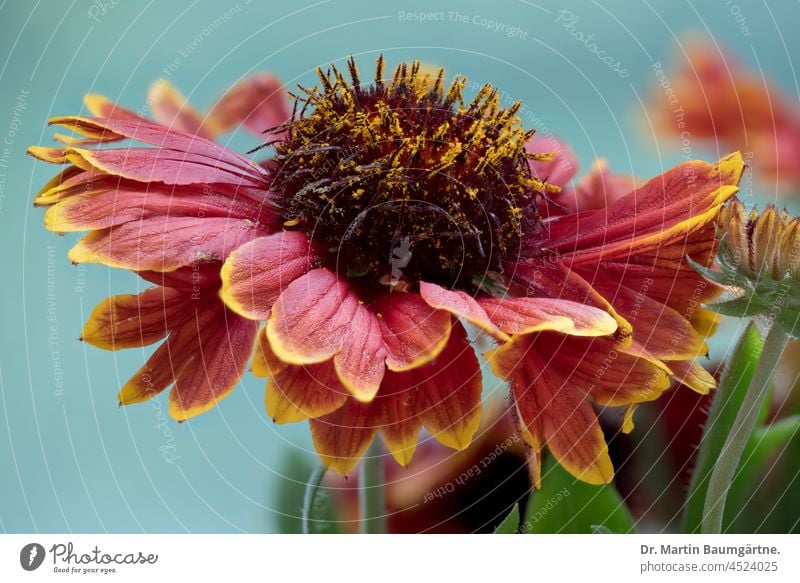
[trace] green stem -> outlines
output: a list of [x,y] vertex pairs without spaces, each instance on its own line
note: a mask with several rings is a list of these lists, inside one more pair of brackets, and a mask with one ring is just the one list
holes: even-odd
[[721,533],[727,494],[750,436],[755,428],[761,406],[768,390],[778,362],[788,342],[789,338],[776,321],[771,327],[766,337],[760,358],[749,387],[745,395],[730,432],[720,453],[709,480],[703,515],[702,533],[707,534]]
[[315,499],[321,483],[326,472],[326,467],[320,463],[314,469],[310,477],[305,489],[302,513],[302,529],[304,534],[309,534],[312,532],[311,527],[311,516],[314,506]]
[[384,489],[384,467],[380,439],[376,436],[363,458],[359,492],[359,506],[361,522],[359,531],[364,534],[386,533],[386,519]]

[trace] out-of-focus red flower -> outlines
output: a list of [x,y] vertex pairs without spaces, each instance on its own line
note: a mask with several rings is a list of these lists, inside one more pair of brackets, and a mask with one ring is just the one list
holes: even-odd
[[[455,452],[428,438],[421,443],[414,458],[407,467],[400,467],[387,456],[385,462],[387,514],[388,533],[458,533],[491,532],[518,501],[524,505],[531,488],[527,467],[524,444],[518,435],[510,411],[498,401],[489,405],[471,446],[462,452]],[[332,496],[332,504],[342,532],[356,532],[359,518],[358,503],[359,471],[344,479],[330,472],[324,482]]]
[[741,150],[748,153],[747,162],[759,171],[759,178],[790,187],[796,186],[800,180],[800,108],[796,102],[768,80],[761,71],[750,70],[729,53],[711,42],[692,39],[684,44],[686,54],[678,67],[661,78],[661,85],[652,89],[648,108],[658,132],[675,137],[690,146],[693,139],[706,140],[719,151]]

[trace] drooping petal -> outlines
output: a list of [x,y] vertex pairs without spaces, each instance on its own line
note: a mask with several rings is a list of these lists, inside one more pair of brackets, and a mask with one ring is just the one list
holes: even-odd
[[273,304],[283,290],[296,279],[308,272],[314,260],[314,256],[309,238],[302,232],[281,232],[256,239],[240,247],[230,255],[223,266],[221,274],[222,280],[221,296],[230,309],[247,318],[258,320],[267,320]]
[[322,362],[332,357],[340,380],[357,399],[368,403],[377,392],[385,372],[385,359],[387,354],[379,321],[374,312],[364,304],[350,284],[328,269],[313,269],[288,285],[275,302],[267,326],[267,333],[273,350],[280,359],[290,364],[310,364]]
[[344,406],[329,414],[309,421],[315,447],[325,465],[342,475],[348,475],[360,460],[377,432],[377,428],[369,422],[369,404],[364,404],[352,399],[348,399]]
[[251,364],[251,371],[256,377],[260,378],[273,377],[279,374],[290,365],[280,360],[273,352],[269,344],[266,331],[266,326],[262,326],[259,330]]
[[340,383],[334,367],[330,362],[309,365],[288,365],[279,373],[274,375],[268,380],[265,396],[265,404],[268,415],[278,424],[297,422],[309,418],[317,418],[328,414],[343,406],[349,396],[347,389]]
[[545,443],[565,468],[580,479],[592,483],[605,483],[611,480],[613,472],[605,443],[590,400],[606,406],[628,405],[653,400],[669,387],[668,370],[656,363],[622,351],[612,340],[601,338],[566,337],[547,332],[513,337],[512,341],[490,352],[487,356],[497,375],[511,381],[515,404],[527,433],[526,438],[534,449],[540,449]]
[[259,377],[269,376],[265,394],[265,404],[268,415],[278,424],[289,423],[322,416],[334,411],[344,404],[350,394],[339,382],[335,369],[330,361],[318,364],[304,365],[292,365],[283,362],[274,355],[266,335],[266,327],[262,327],[259,331],[251,367],[254,374]]
[[128,294],[112,296],[99,303],[94,309],[83,329],[81,339],[96,347],[108,350],[116,350],[148,345],[163,339],[170,328],[181,325],[191,315],[186,308],[186,294],[181,290],[157,286],[148,289],[138,295]]
[[121,405],[125,405],[142,402],[153,397],[174,383],[176,378],[181,374],[192,359],[197,348],[198,338],[193,329],[204,329],[212,325],[218,314],[214,309],[208,309],[204,304],[198,307],[188,310],[183,324],[169,331],[166,341],[160,345],[141,368],[129,379],[119,392],[118,398]]
[[197,307],[188,307],[185,321],[170,330],[166,340],[153,354],[139,371],[124,385],[119,394],[120,405],[125,405],[144,401],[153,397],[169,386],[174,385],[170,395],[170,415],[180,422],[202,413],[213,407],[233,389],[244,371],[251,352],[257,329],[257,325],[226,310],[222,304],[212,296],[205,304]]
[[687,317],[659,301],[652,299],[649,294],[649,286],[641,287],[637,290],[632,289],[623,284],[618,284],[601,274],[581,272],[585,278],[590,280],[592,284],[633,326],[633,337],[651,354],[660,359],[670,361],[695,358],[707,354],[708,350],[705,341],[705,337],[698,334]]
[[[405,466],[410,462],[416,448],[420,430],[423,425],[443,444],[454,449],[465,449],[471,442],[480,422],[482,385],[480,366],[469,342],[464,327],[456,321],[447,345],[440,354],[423,365],[403,372],[388,371],[375,398],[370,403],[360,403],[352,397],[333,413],[310,421],[315,444],[324,462],[341,474],[347,474],[357,462],[376,430],[380,430],[385,443],[397,462]],[[312,366],[331,366],[327,363]],[[299,368],[296,364],[286,368]]]
[[388,373],[382,387],[381,392],[370,405],[370,417],[379,428],[384,442],[398,464],[405,467],[409,464],[416,449],[418,439],[422,424],[417,415],[415,404],[414,391],[406,388],[401,380],[400,385],[395,387],[391,386],[393,382],[392,373]]
[[373,308],[378,316],[387,351],[386,364],[389,370],[398,371],[413,369],[426,363],[437,356],[448,343],[451,330],[451,317],[449,312],[432,308],[417,294],[396,291],[381,295],[373,304]]
[[699,394],[704,395],[709,394],[712,390],[716,388],[716,382],[713,376],[709,373],[698,363],[694,361],[678,361],[674,362],[670,362],[669,365],[675,379],[680,383],[688,387]]
[[232,391],[246,368],[252,349],[257,330],[257,323],[244,319],[225,309],[218,301],[216,316],[209,325],[202,329],[198,326],[193,328],[196,338],[193,354],[180,374],[175,378],[175,385],[170,393],[170,415],[180,422],[200,414],[212,408]]
[[467,337],[466,329],[459,323],[454,321],[450,341],[440,355],[424,367],[400,374],[413,374],[419,391],[415,405],[419,418],[427,429],[443,444],[454,449],[461,450],[469,446],[480,422],[482,379],[480,365]]
[[631,335],[632,325],[615,310],[613,305],[586,280],[574,270],[564,265],[559,258],[527,261],[514,266],[514,277],[527,286],[526,293],[531,296],[545,297],[562,300],[567,300],[580,304],[600,309],[610,315],[615,321],[617,326],[616,335],[622,339]]

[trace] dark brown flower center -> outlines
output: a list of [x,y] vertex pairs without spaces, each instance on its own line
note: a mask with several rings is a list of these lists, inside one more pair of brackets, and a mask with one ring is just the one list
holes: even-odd
[[283,138],[275,143],[276,155],[268,164],[273,176],[271,189],[281,209],[285,229],[308,232],[329,267],[348,277],[373,284],[414,286],[420,279],[467,289],[480,288],[501,273],[506,260],[517,254],[522,234],[537,221],[536,200],[549,186],[532,177],[524,145],[533,133],[524,131],[517,116],[519,102],[507,109],[498,108],[498,92],[487,84],[467,106],[461,95],[467,79],[458,77],[445,90],[442,70],[435,77],[422,73],[418,63],[398,66],[390,83],[383,80],[384,63],[379,58],[374,83],[362,86],[354,61],[349,62],[350,81],[335,68],[319,72],[321,86],[303,90],[296,98],[294,118],[282,127]]

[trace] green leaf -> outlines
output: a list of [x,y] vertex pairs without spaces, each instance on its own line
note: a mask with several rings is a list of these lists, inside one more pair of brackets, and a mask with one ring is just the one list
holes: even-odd
[[716,271],[697,262],[687,255],[686,259],[690,266],[698,273],[706,279],[714,283],[725,286],[731,286],[739,284],[735,271],[728,270],[723,267],[720,271]]
[[780,310],[778,318],[780,324],[787,335],[795,339],[800,338],[800,311],[786,307],[785,307]]
[[727,364],[716,392],[706,425],[691,482],[683,517],[683,531],[687,533],[700,533],[709,478],[733,424],[757,366],[763,345],[760,334],[754,323],[750,322],[740,338]]
[[[793,437],[800,435],[800,415],[796,415],[777,422],[765,427],[759,427],[750,437],[735,478],[731,486],[727,499],[724,523],[727,532],[739,521],[758,524],[763,520],[763,506],[759,504],[753,504],[752,511],[749,507],[753,491],[760,482],[759,476],[767,461],[777,454],[784,453]],[[753,517],[747,516],[754,513],[758,515]]]
[[768,307],[757,296],[748,294],[740,297],[718,303],[707,304],[706,308],[717,313],[728,316],[742,318],[751,317],[759,314],[765,311]]
[[594,486],[577,480],[553,460],[551,455],[545,459],[542,476],[542,486],[529,502],[522,528],[525,533],[571,533],[592,534],[599,526],[613,533],[634,533],[633,521],[624,502],[613,485]]
[[517,503],[509,513],[495,530],[493,534],[516,534],[519,532],[520,520],[519,506]]
[[592,533],[593,534],[615,534],[605,526],[603,525],[591,525]]

